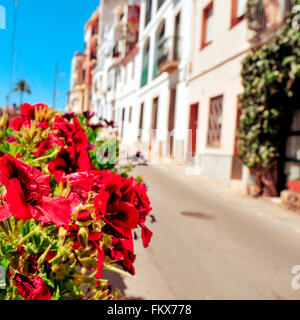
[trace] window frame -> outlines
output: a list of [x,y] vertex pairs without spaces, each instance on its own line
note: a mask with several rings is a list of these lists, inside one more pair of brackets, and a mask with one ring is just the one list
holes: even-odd
[[208,42],[206,41],[207,31],[207,24],[208,12],[211,10],[213,10],[213,7],[214,1],[211,1],[203,8],[202,13],[202,28],[201,39],[201,43],[200,50],[204,49],[207,46],[212,43],[212,40],[208,41]]
[[246,12],[240,17],[237,16],[238,5],[238,1],[240,0],[231,0],[231,16],[230,29],[234,27],[236,25],[243,21],[246,17]]

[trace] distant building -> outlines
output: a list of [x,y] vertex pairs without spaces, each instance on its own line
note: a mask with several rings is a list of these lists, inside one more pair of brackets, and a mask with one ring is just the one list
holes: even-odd
[[70,90],[68,94],[68,98],[67,109],[68,112],[73,112],[77,113],[81,112],[84,108],[84,99],[86,87],[84,79],[85,79],[84,54],[77,51],[72,61],[71,76],[71,83]]
[[98,56],[97,65],[93,72],[93,108],[98,116],[111,120],[116,120],[116,99],[118,94],[119,99],[121,94],[122,86],[120,82],[123,79],[124,69],[121,64],[126,55],[132,50],[137,40],[137,33],[130,34],[132,30],[130,20],[133,12],[138,12],[140,6],[133,1],[133,5],[128,5],[128,1],[116,0],[103,0],[100,4],[100,20],[98,42]]
[[68,94],[67,109],[68,112],[74,112],[79,113],[85,111],[91,111],[92,107],[92,98],[91,94],[92,86],[92,72],[96,65],[97,57],[98,36],[99,22],[99,13],[97,9],[92,15],[85,27],[84,40],[85,45],[85,49],[83,53],[76,52],[74,57],[72,61],[70,90]]

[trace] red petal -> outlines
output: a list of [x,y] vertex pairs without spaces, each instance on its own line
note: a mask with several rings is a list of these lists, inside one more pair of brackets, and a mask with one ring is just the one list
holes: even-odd
[[98,218],[99,219],[104,217],[106,210],[108,200],[110,196],[110,194],[103,189],[101,189],[98,195],[95,197],[94,202],[95,212]]
[[40,211],[41,216],[40,214],[39,220],[43,223],[52,223],[56,225],[57,226],[61,226],[66,225],[70,223],[71,219],[72,212],[70,203],[67,199],[63,197],[59,197],[53,198],[43,197],[42,202],[42,204],[35,206],[36,209]]
[[148,247],[150,242],[153,235],[153,234],[145,225],[141,223],[140,225],[142,229],[141,228],[141,233],[143,244],[143,245],[146,249]]
[[0,221],[2,221],[8,219],[11,215],[10,211],[8,207],[8,205],[4,205],[6,206],[1,206],[0,209]]
[[12,214],[18,219],[23,220],[28,220],[32,218],[32,216],[30,212],[30,207],[25,200],[23,191],[20,184],[19,180],[16,178],[14,178],[10,180],[10,184],[8,188],[7,189],[6,201]]

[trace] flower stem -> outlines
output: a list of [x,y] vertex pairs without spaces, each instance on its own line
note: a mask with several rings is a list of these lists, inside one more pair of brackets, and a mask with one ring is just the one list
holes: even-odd
[[37,227],[26,235],[20,240],[19,241],[16,245],[17,246],[19,246],[23,244],[23,242],[24,242],[28,239],[32,237],[33,235],[37,234],[41,231],[41,227],[39,224]]
[[9,233],[4,223],[3,222],[2,220],[0,223],[0,226],[3,230],[8,237],[9,235]]

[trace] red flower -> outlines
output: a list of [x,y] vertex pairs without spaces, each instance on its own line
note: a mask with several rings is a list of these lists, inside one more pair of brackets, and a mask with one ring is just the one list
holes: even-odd
[[59,226],[70,223],[71,215],[71,207],[69,201],[62,197],[50,198],[46,197],[49,195],[50,189],[49,183],[50,177],[49,175],[44,175],[38,170],[20,161],[15,159],[10,155],[5,155],[0,160],[0,181],[7,189],[6,199],[5,199],[12,214],[18,219],[27,220],[33,218],[39,220],[43,223],[53,223]]
[[117,238],[126,239],[130,239],[131,233],[133,228],[137,226],[139,222],[139,218],[138,213],[134,206],[126,202],[119,202],[115,204],[108,206],[105,216],[103,217],[103,221],[107,224],[103,228],[103,232],[114,236]]
[[35,109],[40,109],[44,107],[46,105],[41,103],[40,103],[33,105],[27,104],[29,103],[25,103],[20,107],[22,115],[25,119],[30,121],[35,119]]
[[27,277],[20,274],[17,274],[14,279],[17,287],[18,292],[23,299],[28,300],[51,300],[51,296],[50,292],[48,288],[43,281],[39,276],[36,276],[32,278]]
[[142,228],[141,233],[143,244],[146,249],[148,247],[150,242],[153,235],[153,233],[145,226],[146,218],[152,210],[149,199],[147,195],[145,186],[141,180],[139,184],[136,183],[136,180],[133,181],[133,186],[135,191],[136,197],[135,202],[135,206],[139,213],[139,224]]
[[44,121],[39,122],[36,127],[39,128],[41,128],[45,130],[48,128],[49,124],[49,122],[44,120]]
[[43,155],[54,146],[59,146],[64,147],[63,142],[56,136],[52,134],[45,140],[37,145],[38,151],[37,151],[33,154],[37,157],[39,157]]
[[9,211],[8,205],[3,205],[5,206],[1,206],[0,209],[0,221],[2,221],[7,219],[11,216],[10,209]]
[[23,117],[19,116],[17,117],[15,117],[11,122],[11,126],[14,130],[19,131],[23,125],[24,124],[24,120]]
[[80,124],[77,118],[73,118],[73,124],[69,123],[62,117],[56,116],[54,124],[52,128],[56,133],[57,137],[63,139],[65,144],[67,147],[58,154],[57,158],[49,162],[48,167],[51,173],[53,173],[57,182],[60,182],[64,174],[69,174],[74,172],[87,171],[91,170],[93,166],[92,165],[91,160],[89,154],[87,150],[89,145],[87,136]]
[[89,211],[85,210],[82,210],[78,212],[77,217],[77,221],[82,222],[86,222],[92,219],[90,215]]
[[139,216],[139,224],[141,228],[141,235],[144,247],[148,247],[151,240],[153,234],[145,225],[146,219],[152,209],[150,205],[149,199],[147,195],[145,186],[141,181],[138,185],[135,179],[128,179],[121,188],[122,197],[122,201],[127,201],[133,205],[138,212]]
[[122,239],[122,240],[115,238],[113,238],[111,244],[113,247],[110,252],[110,255],[112,259],[119,262],[123,266],[124,270],[129,272],[131,275],[135,275],[135,269],[133,264],[136,258],[136,256],[134,253],[133,238],[132,240],[132,236],[130,239]]

